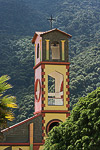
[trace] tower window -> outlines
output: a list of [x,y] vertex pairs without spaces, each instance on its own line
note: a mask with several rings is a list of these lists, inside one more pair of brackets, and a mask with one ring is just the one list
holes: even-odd
[[60,59],[60,49],[59,42],[55,41],[51,43],[51,47],[50,58],[56,60],[56,59]]
[[63,75],[60,73],[55,71],[51,73],[48,75],[48,105],[61,105],[62,107],[63,103]]
[[38,42],[37,49],[37,58],[39,58],[39,44]]

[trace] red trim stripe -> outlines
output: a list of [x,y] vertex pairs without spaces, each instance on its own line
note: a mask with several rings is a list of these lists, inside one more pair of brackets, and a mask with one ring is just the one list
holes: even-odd
[[[43,63],[41,66],[42,69],[45,69],[45,65]],[[38,68],[38,64],[34,67],[36,67],[37,66]],[[40,62],[38,63],[40,64],[42,63]]]
[[[67,110],[42,110],[40,111],[34,112],[34,114],[43,113],[69,113],[69,111]],[[54,105],[54,107],[55,107],[55,106]]]
[[66,82],[69,82],[69,79],[66,79]]
[[41,75],[45,75],[45,72],[41,72]]
[[45,88],[45,85],[42,85],[42,88]]
[[46,100],[45,99],[45,97],[42,97],[42,101]]
[[67,105],[65,106],[69,108],[71,106],[69,104],[65,104]]
[[45,107],[45,104],[42,104],[42,107]]
[[[0,146],[29,146],[31,144],[29,143],[0,143]],[[34,146],[39,146],[45,144],[43,143],[33,143]]]
[[66,65],[66,69],[69,69],[69,65]]
[[42,123],[45,123],[45,120],[42,120]]
[[68,113],[67,112],[66,117],[69,117],[70,115],[70,113]]
[[69,72],[66,72],[66,75],[69,75]]
[[42,64],[45,64],[52,65],[50,64],[55,65],[70,65],[70,63],[68,62],[47,62],[43,61],[45,62],[40,62],[35,66],[32,68],[35,69],[41,65],[41,68],[44,69],[45,67],[46,66]]
[[69,88],[69,85],[66,85],[66,88]]
[[45,94],[45,91],[42,91],[42,94]]
[[71,93],[68,91],[65,93],[68,95]]
[[45,130],[45,127],[42,127],[42,130]]
[[68,98],[66,98],[66,101],[70,101],[70,99]]
[[42,140],[42,143],[45,143],[45,140]]
[[43,138],[45,135],[45,133],[42,133]]
[[45,78],[42,78],[41,81],[44,82],[45,80]]
[[45,113],[42,113],[42,117],[45,117]]

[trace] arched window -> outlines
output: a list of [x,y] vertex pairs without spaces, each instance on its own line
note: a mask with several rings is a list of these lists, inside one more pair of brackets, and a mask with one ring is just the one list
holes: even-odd
[[60,59],[60,49],[59,42],[55,41],[54,40],[51,44],[51,46],[50,59],[51,59],[55,60]]
[[59,105],[60,106],[61,105],[62,107],[63,103],[63,78],[64,80],[63,74],[60,73],[56,71],[52,72],[48,75],[48,105]]
[[57,119],[53,119],[55,120],[51,120],[50,123],[49,121],[46,127],[46,131],[47,135],[49,131],[50,132],[53,127],[58,126],[59,126],[59,123],[63,121]]
[[37,49],[37,58],[39,58],[39,44],[38,42]]

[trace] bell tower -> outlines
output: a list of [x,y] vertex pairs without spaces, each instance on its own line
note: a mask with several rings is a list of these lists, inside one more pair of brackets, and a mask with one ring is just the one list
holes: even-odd
[[34,114],[38,114],[41,113],[42,115],[42,137],[43,141],[41,142],[44,142],[46,137],[48,133],[54,126],[58,126],[60,122],[64,122],[69,115],[70,115],[69,108],[69,64],[70,66],[69,59],[69,40],[72,36],[58,29],[54,29],[44,32],[36,32],[32,40],[32,43],[35,44],[35,64],[34,68],[35,76],[35,86],[34,90],[35,98],[35,110]]

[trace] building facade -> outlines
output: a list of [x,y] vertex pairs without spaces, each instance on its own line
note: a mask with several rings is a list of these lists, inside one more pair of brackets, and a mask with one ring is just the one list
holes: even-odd
[[69,59],[69,39],[72,36],[58,29],[53,29],[45,32],[36,32],[32,40],[32,42],[35,46],[35,59],[34,57],[35,63],[34,69],[35,75],[34,91],[35,101],[34,116],[6,129],[2,130],[2,131],[4,135],[4,139],[0,144],[0,150],[42,150],[45,142],[46,137],[48,136],[48,132],[55,126],[58,126],[60,122],[64,122],[69,115],[70,115],[69,108],[69,93],[70,95],[69,88],[69,64],[70,66]]

